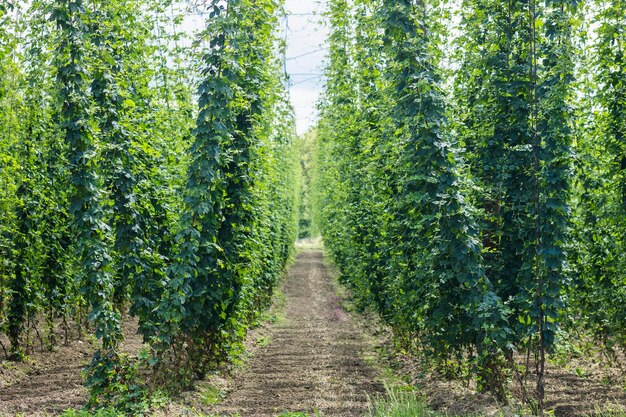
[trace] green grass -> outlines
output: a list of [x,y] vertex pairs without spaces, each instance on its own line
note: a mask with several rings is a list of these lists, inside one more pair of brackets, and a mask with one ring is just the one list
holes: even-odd
[[386,395],[382,397],[371,399],[367,416],[370,417],[430,417],[441,416],[428,409],[423,400],[416,396],[415,392],[395,389],[387,389]]
[[216,387],[207,384],[207,386],[203,388],[200,397],[201,402],[205,405],[216,405],[220,403],[224,397],[224,392],[220,389]]
[[422,397],[419,397],[416,391],[407,389],[403,387],[390,388],[386,386],[386,395],[374,398],[370,398],[369,410],[365,417],[479,417],[470,415],[460,416],[454,416],[433,411],[429,409]]
[[271,306],[263,311],[257,318],[254,323],[252,327],[258,327],[265,323],[276,324],[284,320],[284,316],[283,312],[286,304],[286,297],[284,293],[279,287],[274,290],[273,298]]
[[596,412],[591,415],[594,417],[626,417],[626,410],[622,407],[618,405],[608,405],[603,411],[599,407]]
[[255,342],[256,346],[259,347],[265,347],[269,345],[271,341],[271,338],[268,336],[260,336]]

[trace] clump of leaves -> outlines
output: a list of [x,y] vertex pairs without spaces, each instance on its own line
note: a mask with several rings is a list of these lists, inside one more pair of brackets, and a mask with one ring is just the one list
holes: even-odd
[[90,409],[113,408],[125,414],[134,415],[144,413],[149,407],[149,390],[141,381],[139,373],[139,362],[125,355],[119,355],[114,352],[106,352],[98,351],[93,357],[91,363],[84,369],[87,376],[86,385],[89,389],[90,397],[86,407]]

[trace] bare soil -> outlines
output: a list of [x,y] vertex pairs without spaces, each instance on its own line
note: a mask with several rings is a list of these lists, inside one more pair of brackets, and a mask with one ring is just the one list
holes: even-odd
[[[384,393],[381,374],[374,363],[393,364],[398,374],[403,375],[409,384],[417,386],[431,408],[454,415],[506,416],[523,415],[515,405],[503,408],[489,395],[476,393],[472,386],[444,379],[417,357],[395,351],[389,332],[375,316],[352,315],[344,310],[345,301],[338,293],[319,249],[307,249],[298,256],[283,286],[285,301],[280,320],[273,324],[265,323],[251,333],[247,345],[248,358],[245,367],[227,375],[215,375],[208,380],[199,382],[195,390],[185,394],[180,400],[153,414],[160,416],[194,415],[198,412],[213,413],[221,416],[260,417],[273,417],[285,412],[304,412],[329,417],[361,417],[366,414],[368,398]],[[88,340],[75,334],[68,346],[60,346],[52,353],[37,344],[26,362],[16,363],[3,360],[0,364],[0,416],[54,416],[69,408],[77,408],[83,405],[86,397],[81,371],[95,350]],[[558,417],[590,416],[599,410],[626,408],[626,356],[622,352],[610,360],[598,350],[591,349],[594,343],[586,342],[587,349],[572,355],[552,356],[547,370],[546,383],[547,406]],[[135,354],[142,346],[141,337],[136,333],[137,323],[126,319],[124,352]],[[207,402],[206,392],[218,391],[225,397],[217,406],[212,395]],[[513,382],[509,388],[514,397],[520,395],[519,387]],[[528,386],[532,390],[532,374]]]
[[[266,324],[252,333],[250,351],[252,355],[244,369],[236,373],[230,381],[218,378],[207,382],[200,382],[194,392],[188,392],[186,404],[170,404],[165,410],[157,411],[155,415],[187,415],[191,410],[245,417],[275,416],[284,411],[318,413],[324,416],[363,416],[367,407],[368,396],[383,392],[377,370],[366,363],[366,352],[373,347],[357,321],[342,309],[343,300],[337,295],[320,250],[308,250],[299,255],[287,278],[283,289],[286,300],[282,319],[273,325]],[[24,363],[18,363],[2,360],[0,368],[0,416],[55,416],[67,409],[81,407],[85,402],[87,392],[83,386],[82,369],[89,361],[94,350],[87,338],[75,335],[67,346],[59,346],[53,353],[37,345]],[[137,353],[142,345],[141,337],[136,334],[136,323],[126,321],[124,352]],[[223,402],[215,406],[207,404],[202,395],[207,386],[215,386],[228,392]]]
[[547,365],[546,388],[547,406],[555,411],[555,417],[572,417],[596,413],[600,411],[613,410],[626,411],[626,378],[624,357],[609,360],[597,346],[593,346],[580,355],[568,356],[567,358],[549,357],[553,361]]
[[[79,408],[86,402],[87,392],[83,385],[82,369],[90,360],[95,350],[88,338],[75,335],[69,344],[57,347],[55,351],[50,352],[41,346],[37,346],[24,362],[19,363],[3,360],[0,364],[0,416],[6,417],[20,415],[31,417],[48,416],[56,416],[70,408]],[[142,338],[137,333],[137,323],[129,317],[124,324],[125,340],[121,348],[124,353],[135,354],[142,348]]]
[[[574,355],[548,355],[545,379],[546,410],[552,412],[555,417],[581,417],[599,415],[607,411],[626,413],[626,357],[608,360],[597,346]],[[510,405],[499,404],[492,395],[477,392],[473,383],[465,383],[455,380],[449,380],[435,371],[417,356],[395,352],[389,333],[378,338],[378,348],[394,366],[399,374],[408,376],[411,384],[417,386],[430,408],[453,416],[470,415],[504,417],[524,415],[530,415],[529,410],[521,403],[522,391],[519,383],[512,377],[508,388],[511,395]],[[536,378],[532,370],[535,366],[531,363],[531,372],[526,379],[527,391],[531,396],[536,383]],[[524,363],[524,356],[519,354],[518,360],[519,366]]]
[[239,415],[243,417],[264,417],[275,416],[285,411],[314,413],[319,412],[323,417],[363,416],[367,408],[368,395],[375,395],[383,391],[377,370],[366,363],[365,356],[371,347],[358,323],[342,309],[342,300],[338,297],[323,260],[322,252],[318,250],[309,250],[300,254],[290,272],[284,287],[286,302],[283,319],[273,326],[267,336],[269,343],[256,352],[241,375],[236,378],[228,395],[213,411],[223,415]]

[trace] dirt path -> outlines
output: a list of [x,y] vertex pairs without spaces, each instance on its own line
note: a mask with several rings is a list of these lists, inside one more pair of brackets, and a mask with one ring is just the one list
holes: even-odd
[[242,417],[264,417],[275,416],[285,411],[319,412],[324,417],[363,416],[367,406],[367,394],[371,395],[382,391],[382,386],[377,381],[377,372],[365,363],[364,356],[367,346],[362,332],[355,323],[341,308],[341,301],[337,296],[323,261],[322,251],[312,250],[300,254],[292,268],[285,286],[286,303],[285,310],[286,318],[275,325],[272,331],[269,344],[257,351],[244,372],[235,382],[232,391],[215,410],[222,415],[238,414]]
[[[362,330],[354,320],[344,312],[319,250],[311,250],[300,254],[290,272],[284,288],[286,299],[284,318],[270,328],[267,346],[258,348],[245,369],[234,381],[229,395],[213,410],[222,416],[235,415],[246,417],[276,416],[284,411],[319,412],[323,417],[363,416],[367,406],[367,395],[382,392],[376,370],[365,363],[365,353],[369,347]],[[30,361],[21,365],[3,361],[0,365],[0,417],[22,415],[32,417],[59,415],[63,410],[83,406],[87,393],[82,384],[81,370],[90,359],[93,349],[86,341],[74,340],[67,346],[61,346],[54,352],[37,351],[30,355]],[[123,350],[136,353],[141,346],[141,339],[134,331],[136,324],[125,330],[126,340]]]

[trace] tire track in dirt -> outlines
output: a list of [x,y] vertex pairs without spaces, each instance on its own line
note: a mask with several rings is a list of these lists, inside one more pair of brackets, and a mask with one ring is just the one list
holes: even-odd
[[363,416],[367,408],[367,396],[382,392],[383,388],[378,381],[376,370],[365,363],[364,357],[368,346],[362,332],[354,321],[341,309],[341,299],[337,296],[323,260],[323,253],[316,249],[299,254],[286,282],[284,290],[287,299],[285,309],[286,318],[275,325],[270,336],[270,344],[258,350],[243,373],[236,380],[230,393],[215,411],[222,415],[239,415],[243,417],[264,417],[275,416],[285,411],[318,412],[324,417]]

